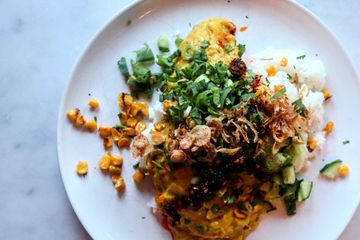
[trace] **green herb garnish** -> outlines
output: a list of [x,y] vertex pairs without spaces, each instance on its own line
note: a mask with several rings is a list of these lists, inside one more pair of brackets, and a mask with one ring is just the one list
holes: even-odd
[[157,44],[160,51],[164,52],[168,52],[169,50],[169,41],[167,37],[168,36],[162,35],[158,37]]
[[154,60],[154,55],[152,51],[148,45],[148,44],[145,43],[144,45],[145,45],[144,47],[136,51],[135,50],[136,56],[136,62],[153,62]]
[[122,74],[125,78],[128,78],[130,75],[126,61],[125,57],[121,57],[119,61],[117,62],[118,64],[119,69]]
[[183,39],[179,37],[178,36],[175,40],[175,44],[178,49],[180,45],[183,41]]
[[238,51],[238,56],[241,58],[246,50],[246,45],[239,44],[237,45]]
[[345,145],[350,143],[350,140],[344,140],[342,143]]
[[277,99],[286,92],[286,88],[284,87],[280,89],[270,98],[273,100]]
[[229,53],[234,50],[234,47],[228,44],[225,44],[224,48],[227,53]]
[[210,44],[211,43],[207,40],[203,40],[200,44],[200,47],[203,48],[207,48]]
[[302,55],[300,56],[299,56],[295,59],[301,60],[305,58],[306,56],[307,55]]
[[301,114],[300,115],[304,116],[306,109],[306,108],[301,99],[299,99],[295,101],[293,103],[291,103],[297,107],[297,111]]
[[163,169],[163,166],[161,164],[154,160],[152,160],[152,162],[157,168],[162,169]]

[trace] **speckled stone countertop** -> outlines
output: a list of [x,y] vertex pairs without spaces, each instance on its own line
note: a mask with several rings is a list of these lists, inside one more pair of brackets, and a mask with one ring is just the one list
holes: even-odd
[[[57,115],[63,90],[76,61],[96,32],[113,16],[133,0],[110,0],[106,1],[86,0],[73,1],[69,0],[57,1],[35,0],[0,0],[0,127],[2,132],[0,136],[1,167],[0,180],[0,239],[68,239],[91,239],[84,229],[74,213],[65,193],[58,166],[56,147],[56,133]],[[358,45],[360,37],[360,17],[353,9],[360,9],[360,1],[354,0],[299,0],[299,2],[316,14],[335,32],[355,63],[356,67],[360,69],[360,49]],[[358,239],[360,235],[360,207],[340,238],[342,240]]]

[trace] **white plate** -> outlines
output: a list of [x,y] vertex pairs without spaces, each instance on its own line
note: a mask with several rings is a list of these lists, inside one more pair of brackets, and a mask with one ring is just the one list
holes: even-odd
[[[190,30],[192,25],[213,16],[228,18],[238,26],[249,26],[249,30],[243,33],[237,32],[238,42],[245,43],[250,54],[270,46],[278,48],[303,49],[313,57],[317,54],[324,61],[328,75],[327,86],[334,95],[327,108],[327,118],[335,121],[335,131],[328,139],[327,149],[324,155],[317,159],[306,176],[314,180],[314,188],[310,199],[300,206],[296,215],[292,217],[285,216],[281,210],[268,216],[248,239],[334,239],[339,236],[351,217],[360,199],[360,158],[360,126],[358,122],[360,118],[360,90],[357,75],[348,57],[334,36],[311,14],[296,4],[282,0],[249,0],[239,1],[201,0],[193,1],[176,0],[172,1],[151,0],[134,4],[114,18],[95,38],[77,64],[65,93],[59,115],[58,130],[58,151],[60,167],[65,187],[74,210],[89,233],[95,239],[171,239],[170,235],[159,226],[146,203],[153,197],[147,181],[138,189],[131,179],[133,161],[127,151],[121,152],[125,159],[123,175],[127,184],[125,194],[118,195],[113,187],[109,176],[104,176],[97,167],[97,162],[104,151],[100,140],[97,135],[75,130],[69,123],[65,116],[67,110],[74,107],[79,107],[88,119],[96,115],[100,124],[111,125],[117,123],[117,93],[127,90],[116,63],[120,56],[129,57],[146,41],[155,49],[155,41],[160,34],[166,34],[174,39],[177,32],[184,37]],[[322,159],[328,161],[341,158],[350,166],[351,172],[348,178],[334,182],[325,181],[318,176],[318,171],[323,164]],[[89,174],[85,177],[78,177],[75,171],[77,160],[85,160],[89,162]],[[88,92],[100,101],[100,110],[94,113],[87,110]],[[342,141],[348,139],[352,142],[343,146]]]

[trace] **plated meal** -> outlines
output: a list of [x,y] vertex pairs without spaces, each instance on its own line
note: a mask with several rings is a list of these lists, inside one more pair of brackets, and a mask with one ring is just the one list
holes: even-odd
[[[155,191],[153,213],[176,240],[211,239],[244,239],[254,231],[268,212],[276,210],[275,202],[282,202],[284,208],[289,216],[296,214],[298,205],[310,197],[313,186],[312,179],[303,178],[302,173],[312,167],[312,161],[324,147],[328,135],[332,132],[335,124],[331,121],[325,122],[324,105],[333,97],[326,86],[326,76],[324,64],[317,56],[310,57],[302,50],[286,50],[269,48],[255,54],[247,55],[245,45],[236,43],[236,31],[246,31],[246,25],[239,28],[227,19],[211,18],[197,24],[184,39],[176,38],[176,48],[172,53],[168,37],[162,34],[157,40],[159,54],[155,55],[152,49],[146,44],[136,52],[135,60],[121,58],[117,64],[130,90],[119,94],[117,101],[120,109],[118,125],[97,127],[101,119],[86,120],[79,109],[68,110],[67,117],[78,128],[99,133],[107,153],[99,160],[99,167],[104,173],[109,174],[116,189],[121,193],[125,188],[126,182],[122,176],[122,163],[131,160],[134,164],[133,180],[139,185],[144,178],[150,178]],[[322,176],[329,179],[348,176],[349,168],[340,160],[329,161],[319,171]],[[110,152],[114,145],[131,151],[133,159],[125,159]],[[78,175],[86,175],[89,165],[82,160],[77,166]],[[94,98],[89,103],[91,109],[98,109],[100,103]],[[152,70],[155,62],[161,70]]]

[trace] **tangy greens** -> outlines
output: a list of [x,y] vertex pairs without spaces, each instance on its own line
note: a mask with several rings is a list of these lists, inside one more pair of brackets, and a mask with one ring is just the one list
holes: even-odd
[[[218,116],[223,108],[234,108],[241,102],[247,102],[256,95],[250,87],[252,79],[250,78],[240,81],[233,76],[229,70],[229,65],[222,62],[218,62],[214,65],[209,64],[205,50],[209,45],[209,41],[203,41],[200,45],[200,49],[196,50],[185,48],[186,54],[189,64],[182,69],[176,69],[173,61],[174,57],[180,55],[178,50],[174,52],[172,56],[167,57],[163,55],[158,55],[158,63],[162,68],[164,72],[161,76],[159,87],[162,93],[159,101],[171,100],[177,103],[171,107],[168,113],[172,120],[176,123],[183,121],[184,117],[190,116],[199,124],[204,123],[206,117],[210,115]],[[253,74],[249,71],[249,75]]]
[[[175,39],[176,50],[170,54],[167,38],[161,36],[158,40],[158,47],[161,53],[157,54],[155,59],[154,54],[147,44],[141,49],[136,51],[136,61],[131,60],[132,74],[128,70],[125,58],[121,58],[118,63],[121,73],[127,78],[127,82],[133,91],[140,93],[149,93],[156,85],[160,91],[160,102],[169,101],[173,103],[166,113],[168,118],[176,126],[187,123],[189,119],[199,125],[206,124],[206,119],[210,116],[214,118],[222,116],[225,109],[230,110],[236,110],[241,109],[243,115],[242,121],[250,122],[244,130],[251,140],[238,145],[242,152],[248,152],[249,158],[254,155],[257,150],[257,144],[254,139],[256,138],[250,125],[260,133],[266,134],[265,123],[269,118],[257,103],[259,96],[255,89],[260,83],[259,77],[245,67],[244,74],[233,74],[232,66],[220,61],[212,65],[205,51],[210,44],[207,40],[202,41],[198,50],[189,44],[185,46],[183,52],[178,49],[183,39],[179,38]],[[273,140],[265,141],[264,148],[247,164],[243,170],[252,173],[260,174],[259,180],[264,182],[263,186],[272,185],[265,192],[275,191],[274,196],[280,197],[283,201],[289,216],[296,213],[296,202],[305,200],[309,197],[312,187],[312,183],[297,179],[295,175],[295,168],[297,156],[303,149],[289,140],[284,142],[276,154],[272,154]],[[254,204],[257,202],[267,206],[269,211],[274,209],[271,203],[266,201],[261,189],[254,189]],[[306,109],[303,103],[300,99],[292,103],[299,114],[304,116]],[[269,101],[276,101],[286,93],[285,86],[272,95]],[[161,69],[161,73],[152,73],[148,64],[155,62]],[[226,196],[226,204],[233,204],[238,197],[233,194]],[[230,148],[230,145],[221,138],[215,147]],[[244,55],[245,45],[237,45],[239,60]],[[176,66],[176,62],[180,57],[188,63],[181,68]],[[226,52],[234,51],[234,47],[229,46],[223,46]],[[164,166],[153,160],[154,166],[159,169]],[[219,206],[213,205],[212,212],[220,211]],[[271,84],[267,79],[261,84],[267,87]],[[226,169],[231,169],[226,164]]]

